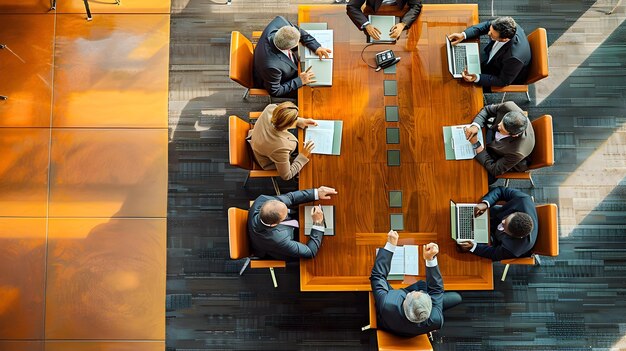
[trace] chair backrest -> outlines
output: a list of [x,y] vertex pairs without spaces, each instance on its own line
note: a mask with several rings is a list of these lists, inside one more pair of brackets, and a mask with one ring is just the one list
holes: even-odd
[[542,205],[537,205],[536,207],[538,219],[538,234],[536,242],[532,250],[533,253],[545,256],[558,256],[559,252],[558,218],[558,209],[556,204],[546,204]]
[[547,31],[543,28],[538,28],[527,36],[531,51],[531,61],[528,76],[526,83],[527,85],[549,76],[548,54]]
[[535,138],[535,145],[533,150],[530,155],[530,160],[529,169],[534,169],[551,166],[554,164],[554,149],[553,130],[552,115],[544,115],[532,121]]
[[254,83],[253,80],[253,46],[250,40],[238,31],[234,31],[231,33],[230,56],[230,62],[229,75],[230,79],[247,88],[253,88]]
[[241,259],[250,256],[249,242],[247,228],[248,211],[238,208],[232,207],[228,209],[228,220],[229,242],[230,259]]
[[236,166],[248,170],[253,170],[253,160],[250,154],[250,147],[246,139],[249,131],[251,128],[249,123],[236,116],[232,115],[229,118],[229,162],[231,166]]

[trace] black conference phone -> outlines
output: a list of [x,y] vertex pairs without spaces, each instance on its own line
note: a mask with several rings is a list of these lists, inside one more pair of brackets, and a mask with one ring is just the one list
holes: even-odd
[[381,52],[377,53],[375,57],[377,66],[376,71],[392,66],[400,61],[400,58],[395,56],[394,52],[391,50],[386,50]]

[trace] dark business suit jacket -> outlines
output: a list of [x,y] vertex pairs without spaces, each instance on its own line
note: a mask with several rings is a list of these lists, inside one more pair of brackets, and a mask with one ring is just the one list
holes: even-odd
[[427,333],[433,330],[440,329],[443,324],[443,298],[444,290],[442,277],[438,266],[432,267],[426,267],[426,274],[427,292],[430,296],[432,301],[432,310],[428,319],[420,323],[413,323],[407,319],[403,309],[402,304],[409,292],[416,290],[418,285],[424,285],[423,281],[414,284],[404,289],[395,290],[391,287],[386,278],[389,272],[393,253],[381,247],[378,252],[372,271],[370,279],[376,307],[378,327],[398,335],[410,337]]
[[280,224],[273,227],[265,226],[260,219],[260,210],[263,204],[269,200],[277,200],[282,202],[289,208],[308,202],[315,201],[314,189],[309,190],[297,191],[277,196],[271,196],[261,195],[254,202],[249,211],[248,220],[248,231],[253,253],[257,256],[262,258],[269,257],[282,260],[291,260],[301,258],[313,258],[317,253],[321,245],[323,237],[323,232],[315,229],[311,230],[310,237],[306,245],[294,240],[294,227]]
[[[368,21],[368,17],[363,13],[362,8],[364,3],[376,13],[382,4],[382,0],[350,0],[346,7],[347,13],[354,24],[361,30],[364,23]],[[422,0],[397,0],[397,6],[400,11],[408,3],[409,8],[400,21],[406,25],[405,29],[408,29],[417,18],[422,8]]]
[[[484,48],[484,54],[481,58],[481,70],[480,79],[477,84],[484,87],[499,86],[499,87],[514,84],[523,84],[527,78],[529,66],[531,61],[531,50],[524,30],[518,24],[516,30],[515,36],[501,47],[491,60],[487,63],[492,48],[495,42],[493,40]],[[465,31],[467,39],[473,39],[488,33],[491,21],[487,21],[468,28]]]
[[[491,246],[486,244],[477,244],[474,254],[496,261],[513,258],[522,257],[529,257],[537,238],[538,228],[538,221],[535,204],[530,196],[516,189],[501,187],[496,187],[483,197],[491,206],[489,210],[490,220],[490,226],[492,241]],[[498,225],[509,215],[516,212],[521,212],[530,215],[534,224],[533,229],[527,237],[521,239],[512,237],[501,231],[497,230]],[[505,201],[505,205],[499,206],[494,205],[499,201]]]
[[[493,139],[481,152],[476,155],[475,159],[482,164],[487,171],[494,177],[505,173],[509,171],[520,172],[527,171],[530,160],[529,156],[533,150],[535,145],[535,137],[532,125],[529,120],[526,130],[520,136],[516,137],[509,136],[499,141]],[[491,133],[495,134],[498,125],[502,120],[505,114],[512,111],[523,112],[514,102],[506,102],[501,104],[494,104],[486,106],[477,114],[473,121],[478,124],[483,128],[487,129],[487,133]]]
[[294,94],[303,84],[298,75],[298,52],[297,47],[292,50],[292,54],[296,61],[291,60],[274,45],[274,36],[277,31],[284,26],[292,26],[296,28],[300,31],[300,43],[315,52],[321,45],[309,34],[305,31],[294,25],[282,16],[278,16],[265,28],[254,50],[254,66],[253,73],[255,85],[257,87],[266,89],[272,96],[280,97]]

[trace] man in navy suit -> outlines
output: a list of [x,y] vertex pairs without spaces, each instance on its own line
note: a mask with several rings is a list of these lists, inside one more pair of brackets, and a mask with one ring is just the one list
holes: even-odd
[[463,79],[469,82],[473,82],[485,88],[489,91],[491,86],[501,87],[513,84],[523,84],[527,78],[531,57],[531,50],[524,30],[510,17],[499,17],[492,21],[487,21],[468,28],[463,32],[450,34],[449,38],[453,45],[457,44],[466,39],[473,39],[485,34],[489,36],[491,40],[484,50],[484,55],[481,56],[481,75],[471,74],[466,71],[463,72]]
[[[479,256],[485,257],[494,261],[522,257],[529,257],[537,238],[538,226],[538,219],[535,205],[531,197],[520,190],[502,187],[496,187],[483,197],[482,202],[475,207],[475,216],[479,216],[489,208],[491,241],[491,245],[466,241],[458,244],[461,250],[465,252],[471,252]],[[500,201],[507,202],[501,206],[495,204]]]
[[394,290],[387,281],[387,276],[390,270],[392,257],[398,242],[398,233],[392,230],[388,234],[388,241],[384,248],[379,249],[370,278],[372,290],[374,296],[379,328],[401,336],[411,337],[427,333],[441,328],[444,322],[443,311],[460,303],[462,299],[458,293],[452,292],[444,292],[443,281],[438,265],[436,256],[439,251],[437,243],[430,243],[423,246],[423,252],[426,268],[426,281],[419,281],[403,289]]
[[350,0],[346,7],[348,16],[357,27],[359,29],[365,32],[371,37],[376,40],[380,39],[381,31],[370,23],[362,8],[365,3],[365,11],[369,14],[375,13],[383,6],[395,6],[398,10],[402,10],[408,3],[408,8],[402,17],[400,22],[392,27],[390,33],[390,38],[398,39],[401,33],[405,29],[409,29],[413,22],[417,19],[422,7],[422,0]]
[[300,258],[312,258],[316,256],[321,245],[325,229],[323,212],[319,206],[314,206],[311,213],[313,225],[311,229],[309,240],[306,244],[301,243],[294,237],[296,233],[295,228],[300,227],[296,217],[290,208],[305,203],[321,199],[330,199],[330,195],[338,194],[333,188],[323,186],[319,188],[292,192],[276,196],[261,195],[254,202],[249,210],[247,227],[253,253],[261,258],[268,257],[283,260],[296,260]]
[[277,16],[264,30],[254,50],[254,66],[253,71],[254,83],[256,87],[266,89],[271,96],[280,97],[297,98],[297,89],[307,84],[315,82],[313,71],[298,73],[298,65],[299,61],[297,47],[299,42],[319,56],[320,60],[324,57],[328,58],[331,50],[323,47],[310,34],[291,23],[282,16]]

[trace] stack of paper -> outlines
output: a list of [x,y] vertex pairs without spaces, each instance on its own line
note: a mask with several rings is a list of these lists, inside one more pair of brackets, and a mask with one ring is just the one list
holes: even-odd
[[419,275],[419,262],[418,245],[406,245],[396,247],[393,257],[392,256],[391,268],[387,278],[389,280],[403,280],[405,275],[413,275],[415,276]]
[[307,84],[310,86],[332,86],[333,59],[333,30],[323,29],[313,29],[306,32],[313,36],[320,44],[323,47],[331,50],[329,57],[321,60],[319,58],[313,51],[300,45],[300,55],[305,54],[302,60],[301,69],[303,72],[310,67],[311,71],[315,74],[315,83]]

